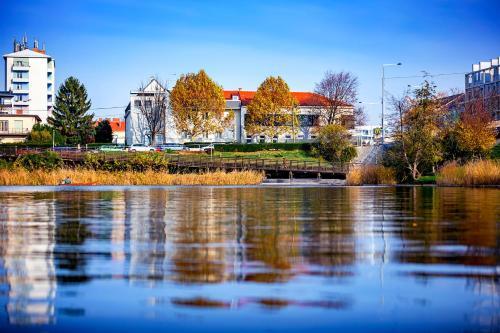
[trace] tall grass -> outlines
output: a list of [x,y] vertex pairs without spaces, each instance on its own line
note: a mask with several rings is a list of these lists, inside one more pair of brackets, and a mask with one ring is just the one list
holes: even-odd
[[252,171],[230,172],[222,172],[220,171],[201,174],[169,174],[165,172],[149,171],[139,172],[129,171],[115,172],[80,169],[39,170],[29,171],[22,168],[16,168],[12,169],[0,169],[0,185],[58,185],[64,178],[69,178],[73,184],[78,183],[101,185],[249,185],[260,184],[264,178],[264,174]]
[[438,185],[463,186],[488,185],[500,185],[500,162],[493,160],[480,160],[476,161],[470,162],[462,166],[455,162],[452,162],[445,165],[439,170],[436,180]]
[[394,170],[391,168],[385,167],[381,165],[367,165],[350,169],[346,177],[346,185],[389,185],[396,184],[396,179]]

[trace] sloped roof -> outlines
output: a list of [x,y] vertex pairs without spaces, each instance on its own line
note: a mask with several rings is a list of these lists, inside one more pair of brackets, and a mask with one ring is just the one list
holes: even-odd
[[[309,92],[290,92],[298,102],[300,106],[320,106],[325,105],[325,101],[324,97],[315,93]],[[242,105],[248,105],[253,98],[256,92],[254,91],[225,90],[224,93],[224,98],[227,100],[231,100],[234,95],[238,96],[241,101]],[[352,106],[345,103],[339,102],[340,105],[345,106]]]
[[40,52],[36,52],[32,50],[28,49],[24,49],[24,50],[7,54],[6,54],[2,57],[9,57],[28,58],[52,58],[48,55]]
[[112,129],[113,133],[118,132],[125,132],[125,121],[120,119],[121,118],[111,118],[113,119],[107,118],[103,118],[105,119],[99,118],[95,123],[96,127],[101,121],[108,120]]

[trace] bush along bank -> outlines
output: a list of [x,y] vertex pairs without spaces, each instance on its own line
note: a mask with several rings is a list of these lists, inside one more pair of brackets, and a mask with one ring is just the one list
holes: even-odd
[[395,171],[391,168],[385,167],[381,165],[366,165],[350,169],[346,177],[346,185],[352,185],[356,186],[361,185],[393,185],[397,183],[396,178]]

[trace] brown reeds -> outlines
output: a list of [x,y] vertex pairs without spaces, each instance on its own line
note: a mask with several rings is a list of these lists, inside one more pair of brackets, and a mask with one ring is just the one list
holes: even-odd
[[366,165],[358,167],[350,169],[346,177],[346,185],[391,185],[396,184],[396,179],[394,170],[390,168],[385,167],[381,165]]
[[454,186],[466,186],[489,185],[500,185],[500,162],[496,160],[479,160],[477,161],[470,162],[464,165],[459,165],[458,163],[454,162],[449,163],[441,167],[437,175],[436,182],[439,185]]
[[63,179],[69,178],[73,184],[114,185],[251,185],[260,184],[265,176],[261,173],[250,171],[226,172],[218,171],[199,174],[171,174],[164,172],[151,171],[139,172],[125,171],[121,172],[99,171],[83,169],[61,169],[49,171],[43,170],[28,171],[22,168],[16,168],[12,169],[0,169],[0,185],[59,185]]

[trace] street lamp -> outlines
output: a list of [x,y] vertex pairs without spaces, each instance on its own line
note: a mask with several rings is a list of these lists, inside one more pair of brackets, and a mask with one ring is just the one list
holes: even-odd
[[385,142],[385,135],[384,116],[384,102],[385,82],[385,67],[394,66],[400,66],[403,64],[400,62],[392,64],[383,64],[382,67],[382,92],[381,103],[382,115],[381,120],[382,124],[382,144],[386,143]]

